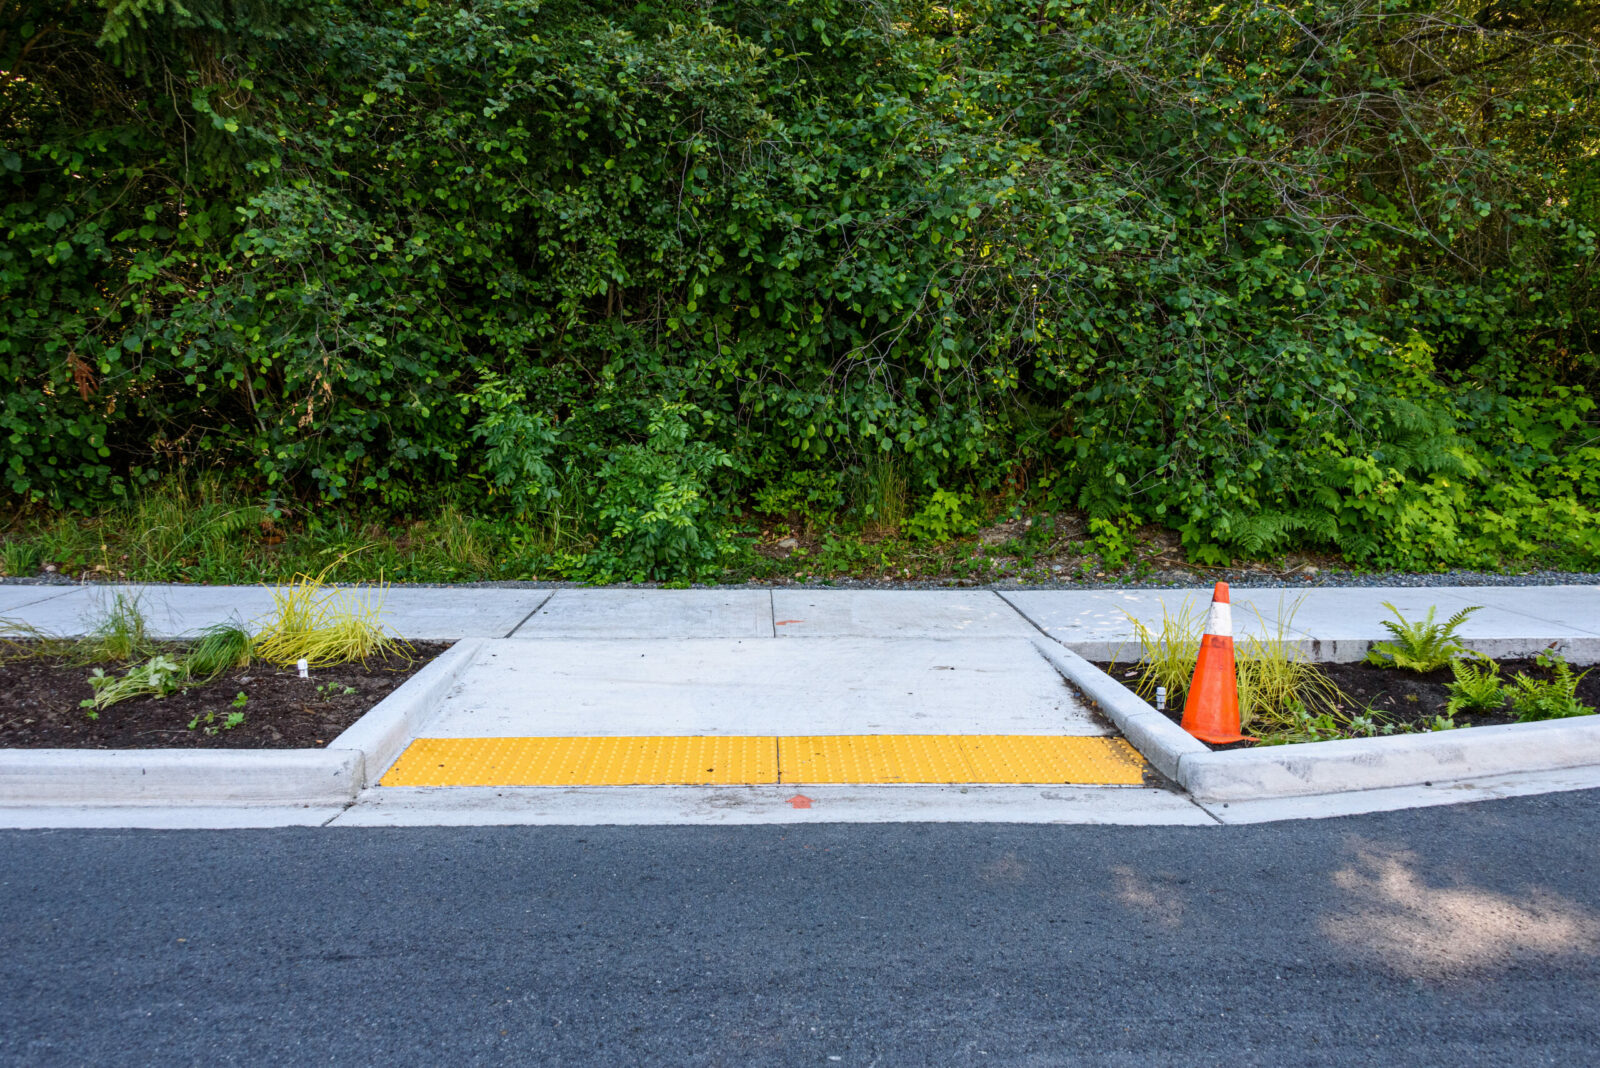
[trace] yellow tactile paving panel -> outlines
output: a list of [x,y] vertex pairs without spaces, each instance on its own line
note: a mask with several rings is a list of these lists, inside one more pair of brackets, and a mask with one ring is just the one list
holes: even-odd
[[779,747],[781,781],[785,783],[1013,783],[1143,784],[1144,758],[1122,738],[1020,735],[858,735],[781,738]]
[[1109,785],[1142,785],[1145,760],[1122,738],[1024,735],[840,735],[789,737],[757,736],[539,737],[416,739],[382,779],[383,786],[654,785],[877,783],[1062,783]]
[[776,740],[772,737],[536,737],[416,739],[380,781],[385,786],[640,785],[748,784],[777,781]]

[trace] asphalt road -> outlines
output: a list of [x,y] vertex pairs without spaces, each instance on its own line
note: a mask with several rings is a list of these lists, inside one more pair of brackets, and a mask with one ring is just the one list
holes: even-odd
[[709,828],[556,828],[0,833],[0,1061],[10,1064],[712,1065],[1591,1064],[1600,1059],[1599,793],[1579,793],[1316,822],[1196,829],[930,825]]

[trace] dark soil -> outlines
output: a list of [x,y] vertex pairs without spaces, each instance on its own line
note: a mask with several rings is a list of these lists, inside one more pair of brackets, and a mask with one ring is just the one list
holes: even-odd
[[[1350,700],[1341,710],[1354,715],[1371,710],[1380,723],[1393,722],[1399,730],[1419,728],[1445,712],[1453,675],[1448,667],[1426,674],[1371,666],[1363,663],[1346,664],[1324,663],[1317,666]],[[1497,711],[1456,713],[1455,721],[1459,727],[1518,723],[1509,703]],[[1519,673],[1541,680],[1550,678],[1552,673],[1531,659],[1499,660],[1501,678],[1508,684]],[[1600,669],[1586,674],[1577,688],[1578,701],[1600,709]],[[1111,665],[1102,662],[1096,665],[1131,689],[1139,674],[1128,664]],[[1170,720],[1182,721],[1182,694],[1178,695],[1164,711]],[[1251,742],[1209,746],[1215,751],[1253,747]],[[1588,668],[1573,668],[1582,675]]]
[[[58,657],[26,656],[0,661],[0,747],[114,749],[137,748],[322,748],[449,645],[414,642],[410,659],[400,655],[312,671],[310,679],[300,679],[295,669],[281,670],[261,662],[226,674],[214,681],[164,698],[139,697],[113,704],[91,720],[79,702],[93,695],[87,679],[95,665],[70,665]],[[244,721],[234,729],[220,729],[238,694],[245,693]],[[104,665],[106,673],[124,674],[127,665]]]

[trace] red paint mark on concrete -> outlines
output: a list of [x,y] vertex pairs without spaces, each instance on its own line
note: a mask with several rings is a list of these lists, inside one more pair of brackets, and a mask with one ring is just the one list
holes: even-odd
[[787,801],[791,806],[797,809],[810,809],[813,805],[813,800],[803,795],[797,795]]
[[775,625],[785,625],[805,622],[801,619],[792,619],[788,620],[776,621]]

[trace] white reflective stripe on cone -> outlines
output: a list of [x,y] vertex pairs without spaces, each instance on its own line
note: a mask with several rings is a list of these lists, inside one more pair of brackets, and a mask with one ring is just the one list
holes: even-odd
[[1232,637],[1231,603],[1213,601],[1210,607],[1210,615],[1205,633],[1209,635]]

